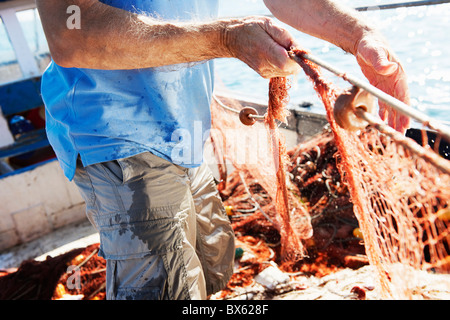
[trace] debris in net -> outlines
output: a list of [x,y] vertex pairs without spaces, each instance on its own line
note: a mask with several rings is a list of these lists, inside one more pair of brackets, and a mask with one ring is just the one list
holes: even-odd
[[[315,277],[320,278],[347,268],[357,269],[369,264],[365,253],[363,239],[354,235],[354,231],[358,228],[358,222],[353,213],[353,208],[348,191],[341,179],[336,163],[337,150],[332,133],[328,130],[288,151],[288,164],[286,173],[295,189],[295,196],[311,215],[311,222],[314,230],[311,238],[304,240],[306,255],[302,260],[286,261],[283,257],[280,230],[265,217],[276,215],[276,208],[270,196],[250,173],[237,170],[228,175],[226,186],[222,193],[237,239],[236,246],[244,251],[244,255],[236,261],[236,271],[227,287],[216,298],[226,299],[235,296],[243,288],[254,287],[256,277],[267,268],[274,265],[291,278],[284,286],[280,283],[283,290],[298,290],[303,287],[298,279],[306,277]],[[271,292],[276,296],[276,286],[266,286],[266,293]],[[245,176],[245,183],[241,180]],[[254,201],[259,203],[255,206]]]
[[0,277],[0,300],[51,300],[60,277],[67,270],[67,264],[85,249],[76,249],[53,258],[49,257],[44,261],[27,260],[22,262],[18,268],[12,272],[4,272],[4,275]]
[[98,243],[86,247],[83,251],[70,261],[70,265],[76,268],[71,272],[64,273],[60,278],[56,289],[52,299],[57,299],[66,298],[72,296],[82,296],[82,300],[104,300],[106,296],[105,290],[106,284],[105,280],[106,276],[106,261],[102,258],[98,256],[99,245]]

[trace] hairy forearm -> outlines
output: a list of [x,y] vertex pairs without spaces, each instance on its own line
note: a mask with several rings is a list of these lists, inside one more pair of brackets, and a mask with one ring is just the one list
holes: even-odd
[[[230,52],[224,44],[224,33],[226,21],[214,21],[202,23],[186,23],[163,21],[111,7],[94,0],[74,1],[58,1],[37,0],[38,6],[49,43],[51,53],[55,61],[65,67],[71,67],[101,69],[131,69],[152,67],[199,61],[220,57],[230,56]],[[67,29],[66,24],[67,15],[66,10],[71,3],[79,6],[81,11],[81,29]],[[45,16],[50,11],[51,15]]]
[[325,0],[264,0],[266,5],[279,20],[303,32],[322,39],[334,44],[340,47],[347,52],[354,54],[358,42],[366,32],[375,32],[374,28],[359,18],[359,13],[336,2],[337,1]]

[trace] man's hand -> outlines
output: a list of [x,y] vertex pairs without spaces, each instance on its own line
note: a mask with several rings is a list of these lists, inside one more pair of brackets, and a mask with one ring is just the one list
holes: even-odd
[[[378,35],[370,33],[362,37],[355,49],[355,55],[362,71],[371,84],[395,98],[400,100],[409,105],[409,91],[407,83],[406,75],[400,63],[395,57],[383,39]],[[383,120],[388,119],[388,124],[398,131],[404,133],[409,126],[410,122],[409,118],[397,112],[389,106],[381,102],[379,104],[379,115]]]
[[295,45],[295,41],[288,31],[274,24],[272,19],[265,17],[248,17],[243,19],[237,19],[232,21],[225,30],[224,35],[224,42],[232,56],[244,62],[264,78],[268,78],[286,76],[300,72],[300,67],[290,59],[287,51],[290,47]]
[[[299,30],[332,43],[355,56],[364,74],[370,82],[381,90],[408,104],[409,97],[405,74],[402,67],[382,38],[377,32],[375,27],[370,25],[359,13],[335,0],[263,0],[272,13],[281,21]],[[404,132],[409,125],[409,118],[399,114],[384,104],[380,104],[380,116],[384,119],[388,118],[389,124],[399,131]]]

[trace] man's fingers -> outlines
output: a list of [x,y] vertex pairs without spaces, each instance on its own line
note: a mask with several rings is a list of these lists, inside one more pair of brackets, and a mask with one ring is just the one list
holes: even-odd
[[397,71],[399,65],[395,58],[387,51],[387,44],[377,38],[368,38],[360,41],[358,44],[356,52],[356,56],[362,60],[368,65],[373,67],[374,71],[381,75],[390,75]]
[[287,52],[296,41],[287,30],[276,25],[272,19],[265,17],[248,17],[243,20],[242,27],[238,36],[239,43],[237,56],[264,78],[269,78],[281,76],[287,76],[298,73],[301,71],[299,66],[290,58]]
[[385,105],[386,104],[380,102],[379,105],[379,115],[380,117],[383,121],[386,120],[388,113],[388,109],[389,107]]
[[301,71],[299,66],[289,57],[287,50],[289,50],[292,46],[296,44],[295,40],[287,30],[278,26],[274,24],[272,19],[268,18],[265,18],[265,23],[262,25],[264,30],[267,34],[272,40],[271,44],[268,48],[268,59],[271,64],[277,69],[273,71],[278,72],[278,76],[285,76],[298,73]]
[[[385,42],[377,38],[367,37],[359,42],[356,53],[356,57],[361,69],[371,84],[397,99],[409,105],[409,91],[405,73],[401,65],[392,53],[391,54]],[[380,101],[379,104],[379,115],[382,120],[387,120],[389,125],[398,131],[404,133],[409,126],[410,121],[408,117],[401,114],[394,109]]]
[[286,50],[289,50],[295,41],[294,39],[289,32],[285,29],[281,27],[276,25],[272,19],[268,18],[262,18],[266,20],[264,20],[263,28],[272,39]]
[[396,61],[391,61],[387,52],[382,48],[364,47],[357,51],[357,57],[373,68],[375,72],[381,75],[387,76],[392,74],[397,71],[399,65]]
[[400,121],[399,121],[401,128],[396,129],[404,134],[409,127],[410,129],[410,121],[411,121],[409,117],[402,115],[400,117]]
[[274,67],[274,71],[280,74],[276,76],[286,76],[299,73],[301,70],[300,66],[290,58],[286,50],[275,42],[268,53],[271,63]]
[[397,116],[397,111],[391,108],[388,109],[390,109],[388,113],[388,122],[389,126],[390,126],[395,129],[397,128],[397,122],[396,124]]

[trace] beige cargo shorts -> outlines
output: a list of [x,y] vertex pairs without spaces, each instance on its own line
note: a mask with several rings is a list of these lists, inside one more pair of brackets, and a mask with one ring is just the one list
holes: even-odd
[[184,168],[169,162],[150,153],[143,153],[129,158],[83,167],[79,161],[74,179],[87,205],[87,216],[100,234],[100,255],[107,260],[106,283],[106,299],[166,299],[171,300],[206,299],[208,295],[217,292],[225,286],[232,274],[235,249],[234,244],[234,233],[227,217],[212,174],[207,164],[193,169]]

